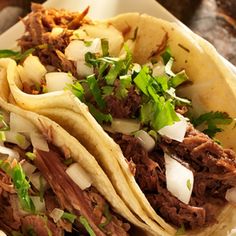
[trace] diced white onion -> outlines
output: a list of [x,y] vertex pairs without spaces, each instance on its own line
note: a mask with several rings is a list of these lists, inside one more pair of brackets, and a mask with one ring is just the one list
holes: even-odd
[[45,202],[43,198],[41,202],[40,196],[31,196],[32,201],[34,204],[36,212],[41,213],[45,212],[46,210]]
[[101,40],[97,38],[93,39],[91,39],[91,45],[87,46],[86,47],[86,42],[79,40],[74,40],[69,43],[65,50],[65,55],[69,61],[70,60],[75,61],[80,60],[84,60],[84,57],[87,52],[96,53],[101,53]]
[[10,117],[10,127],[11,131],[20,132],[34,132],[36,129],[36,127],[29,121],[23,117],[15,113],[11,112]]
[[186,120],[182,115],[178,114],[177,114],[180,119],[180,121],[178,121],[171,125],[166,126],[160,129],[158,132],[160,135],[165,136],[171,139],[181,142],[183,141],[187,128],[188,124]]
[[236,228],[234,228],[229,232],[228,231],[227,236],[236,236]]
[[118,56],[120,52],[124,41],[122,33],[115,28],[114,26],[110,25],[101,25],[103,24],[95,25],[91,25],[85,24],[87,25],[83,25],[80,29],[84,31],[92,38],[103,38],[109,41],[109,54],[112,56]]
[[153,70],[152,75],[155,76],[160,76],[165,75],[165,66],[162,61],[157,61],[159,62],[153,65]]
[[63,28],[59,27],[54,27],[51,32],[51,35],[55,37],[56,37],[62,33],[64,31]]
[[38,172],[31,174],[31,176],[29,176],[29,180],[38,191],[42,190],[40,188],[40,187],[44,190],[46,190],[48,188],[48,184],[42,175]]
[[0,146],[0,153],[7,155],[8,155],[8,158],[9,156],[12,160],[15,159],[18,161],[19,161],[20,156],[18,152],[12,149],[2,146]]
[[36,149],[43,150],[41,151],[49,152],[49,149],[48,144],[44,136],[40,134],[35,132],[36,133],[31,133],[30,135],[32,146]]
[[23,64],[24,72],[23,72],[27,79],[35,83],[40,83],[41,81],[41,80],[46,73],[47,72],[45,67],[43,66],[38,57],[31,55],[29,55],[25,60]]
[[53,220],[56,224],[61,218],[64,212],[64,211],[58,208],[54,208],[53,210],[49,215]]
[[24,172],[26,176],[30,178],[31,175],[32,177],[32,175],[36,169],[36,166],[33,165],[26,161],[21,164],[21,165]]
[[16,144],[17,145],[21,148],[25,150],[26,149],[30,146],[30,142],[27,140],[25,136],[17,132],[11,131],[5,131],[6,141],[12,143]]
[[89,75],[93,74],[93,67],[91,67],[87,65],[86,64],[85,60],[78,60],[76,63],[77,70],[77,74],[80,76],[85,77]]
[[167,154],[165,152],[164,156],[165,160],[166,175],[167,189],[177,198],[181,201],[187,204],[189,203],[191,197],[194,181],[194,177],[192,171],[187,168],[171,157]]
[[7,236],[1,229],[0,231],[0,236]]
[[141,70],[141,65],[137,63],[134,63],[132,69],[132,74],[134,72],[139,73]]
[[139,130],[140,129],[140,125],[139,121],[132,119],[121,119],[115,118],[112,120],[111,129],[112,130],[116,133],[116,132],[124,134],[130,134],[134,132]]
[[68,73],[62,72],[49,72],[51,73],[47,73],[45,76],[47,91],[49,92],[58,91],[62,90],[68,86],[66,85],[73,84],[73,76],[69,75]]
[[228,189],[226,192],[226,193],[225,197],[228,202],[232,204],[235,204],[236,206],[236,187],[235,187]]
[[66,172],[73,181],[83,190],[90,187],[92,183],[92,179],[91,178],[83,168],[77,163],[73,163],[67,168]]
[[141,144],[148,152],[152,150],[155,146],[155,141],[147,132],[143,130],[140,130],[135,133],[135,138],[136,136],[139,140]]

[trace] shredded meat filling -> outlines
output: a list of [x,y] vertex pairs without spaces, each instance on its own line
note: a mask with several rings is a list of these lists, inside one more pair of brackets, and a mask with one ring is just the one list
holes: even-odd
[[[21,38],[19,39],[18,43],[22,50],[25,51],[31,48],[35,48],[34,54],[40,57],[41,62],[46,65],[52,65],[59,69],[63,71],[70,72],[74,75],[76,75],[76,68],[73,62],[66,59],[64,55],[64,51],[66,47],[69,43],[74,29],[78,28],[83,24],[89,22],[85,17],[88,12],[88,8],[84,10],[81,14],[76,13],[72,13],[64,10],[46,9],[40,4],[32,4],[32,12],[28,16],[28,17],[22,21],[25,25],[27,33]],[[52,29],[58,27],[63,29],[59,36],[56,36],[51,33]]]
[[[196,228],[210,225],[216,222],[216,216],[220,206],[224,206],[226,202],[225,198],[225,194],[228,189],[235,185],[235,181],[236,177],[235,173],[236,169],[235,153],[229,150],[224,149],[204,134],[196,130],[190,125],[189,126],[184,141],[180,143],[166,138],[162,138],[161,144],[156,147],[152,152],[148,153],[141,145],[136,137],[119,134],[110,134],[113,138],[120,146],[127,160],[132,162],[136,165],[135,178],[142,190],[157,213],[163,217],[168,222],[179,227],[184,224],[186,228],[194,229]],[[166,185],[164,154],[164,150],[174,154],[187,166],[189,165],[194,174],[194,184],[192,196],[189,204],[183,203],[175,197],[167,190]]]

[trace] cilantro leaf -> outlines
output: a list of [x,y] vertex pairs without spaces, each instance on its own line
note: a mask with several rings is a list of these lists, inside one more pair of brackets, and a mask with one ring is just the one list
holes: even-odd
[[62,216],[62,218],[67,220],[73,224],[77,217],[77,216],[71,213],[65,212],[64,212]]
[[186,231],[185,228],[184,224],[181,224],[181,227],[177,230],[175,234],[176,236],[180,235],[184,235]]
[[185,71],[185,70],[180,71],[182,72],[177,73],[174,77],[170,78],[169,82],[171,87],[175,88],[177,87],[186,81],[190,80],[189,79]]
[[149,70],[150,69],[146,66],[145,65],[134,79],[133,82],[134,80],[134,82],[137,86],[144,94],[148,96],[149,95],[148,90],[149,89],[147,89],[150,82],[150,78],[151,79],[149,75],[148,76]]
[[165,65],[167,64],[170,59],[171,57],[172,59],[172,56],[171,51],[169,47],[166,47],[165,51],[164,52],[161,56]]
[[212,111],[201,115],[197,118],[196,119],[192,119],[192,124],[196,127],[200,125],[205,125],[207,128],[202,131],[202,132],[206,133],[210,138],[214,137],[217,132],[221,132],[224,130],[216,125],[226,125],[230,124],[233,120],[227,113],[218,111],[214,112]]
[[93,75],[87,76],[87,81],[89,88],[89,89],[93,96],[100,109],[103,109],[105,106],[105,102],[102,97],[101,93],[101,89],[99,87],[98,82],[94,74]]
[[111,222],[112,218],[112,214],[111,216],[109,209],[109,205],[107,204],[105,204],[103,214],[105,216],[106,220],[104,223],[100,223],[99,226],[101,228],[105,227],[107,225]]
[[113,85],[115,80],[119,75],[121,72],[123,68],[123,66],[124,64],[122,60],[118,60],[120,61],[114,62],[114,63],[111,67],[108,73],[105,77],[106,83],[109,85]]
[[113,93],[114,87],[112,86],[104,86],[100,89],[102,89],[103,98],[104,97],[111,95]]
[[80,216],[79,219],[80,222],[85,228],[89,234],[91,236],[96,236],[96,235],[90,225],[88,221],[84,216]]
[[94,117],[97,121],[97,122],[101,124],[101,123],[106,122],[106,123],[108,122],[112,122],[112,116],[109,114],[105,114],[101,112],[92,105],[93,104],[87,103],[87,105],[89,109],[89,110]]
[[30,197],[28,192],[30,188],[30,184],[29,183],[26,179],[26,177],[20,164],[18,163],[13,167],[11,167],[10,163],[7,161],[0,160],[0,168],[10,176],[13,182],[15,188],[21,205],[24,210],[31,212],[35,212],[35,207],[31,198]]
[[126,97],[128,93],[128,89],[132,86],[131,85],[132,80],[131,75],[123,75],[125,76],[120,76],[119,81],[119,85],[116,91],[116,97],[119,97],[117,98],[122,99]]
[[70,85],[68,85],[68,89],[70,89],[72,93],[82,101],[84,100],[84,89],[82,85],[81,85],[79,81],[75,82],[74,84]]
[[104,57],[109,55],[109,44],[107,40],[105,39],[101,39],[101,41],[102,53]]
[[29,49],[22,53],[18,51],[8,50],[0,50],[0,58],[6,58],[8,57],[13,59],[18,62],[24,59],[30,54],[32,54],[35,50],[36,49],[33,48]]

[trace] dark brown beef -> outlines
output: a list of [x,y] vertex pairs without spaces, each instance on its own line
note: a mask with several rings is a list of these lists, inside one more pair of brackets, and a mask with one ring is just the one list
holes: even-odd
[[84,192],[80,189],[78,185],[77,186],[65,172],[65,167],[62,163],[60,155],[56,152],[50,150],[49,152],[44,152],[37,149],[37,156],[35,160],[35,164],[49,184],[53,191],[55,193],[60,204],[63,209],[67,209],[68,211],[73,213],[78,216],[83,215],[88,220],[96,235],[104,235],[104,233],[100,230],[96,224],[96,220],[92,213],[92,209],[90,205],[87,197]]
[[[26,28],[26,33],[23,37],[19,39],[18,43],[22,50],[24,51],[30,48],[35,48],[34,54],[40,57],[40,59],[44,64],[48,65],[52,65],[59,69],[66,72],[70,72],[74,75],[76,75],[76,69],[74,64],[70,61],[63,57],[65,48],[69,44],[72,34],[72,30],[79,28],[83,24],[89,22],[85,18],[88,12],[88,8],[84,10],[81,14],[77,13],[73,13],[63,10],[47,9],[43,8],[41,4],[32,4],[32,11],[27,18],[23,20]],[[64,29],[64,30],[59,36],[55,36],[51,34],[52,29],[56,27],[60,27]]]
[[[113,138],[120,146],[127,160],[132,162],[136,165],[135,178],[140,187],[157,213],[163,217],[168,222],[178,227],[184,224],[186,228],[195,228],[207,226],[216,222],[215,218],[219,210],[219,206],[223,206],[226,202],[225,197],[226,190],[236,185],[235,179],[236,175],[235,173],[236,169],[235,155],[232,151],[224,149],[213,141],[207,136],[196,130],[190,125],[183,142],[181,143],[165,138],[162,139],[161,146],[157,145],[153,151],[149,153],[142,147],[139,141],[135,137],[121,134],[110,134]],[[175,154],[181,163],[191,168],[194,174],[194,182],[193,191],[189,205],[183,203],[171,194],[166,188],[165,166],[164,159],[164,150]]]
[[111,117],[120,118],[128,118],[133,116],[137,113],[140,108],[141,104],[141,96],[135,91],[135,87],[133,86],[130,87],[128,91],[127,97],[123,98],[125,99],[120,99],[116,96],[114,95],[110,95],[106,97],[105,96],[106,106],[106,112],[111,114],[113,116]]
[[22,229],[23,235],[28,236],[35,235],[46,236],[50,235],[55,236],[63,236],[64,234],[63,230],[62,229],[57,227],[52,221],[47,218],[43,216],[35,215],[30,215],[23,217],[21,220],[22,225]]
[[[127,224],[123,223],[123,220],[116,217],[114,213],[111,212],[112,216],[111,222],[104,227],[103,231],[100,230],[97,225],[101,223],[104,218],[103,212],[104,212],[106,202],[104,198],[92,187],[90,189],[82,191],[65,172],[65,166],[62,162],[62,158],[58,152],[50,150],[49,152],[45,152],[37,150],[37,156],[35,160],[35,164],[49,184],[53,191],[56,195],[59,203],[62,209],[66,209],[71,212],[78,216],[83,215],[88,221],[96,234],[97,235],[106,235],[109,231],[112,235],[123,236],[128,235],[126,231],[128,231]],[[49,203],[49,199],[47,199],[46,203]]]

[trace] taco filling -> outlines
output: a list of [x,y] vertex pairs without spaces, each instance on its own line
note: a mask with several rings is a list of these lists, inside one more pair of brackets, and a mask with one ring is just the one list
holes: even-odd
[[122,218],[114,213],[110,208],[107,202],[91,184],[91,179],[85,171],[75,162],[68,156],[66,150],[62,153],[60,149],[51,143],[50,128],[44,130],[47,137],[37,132],[36,128],[33,124],[23,117],[12,112],[11,113],[1,110],[1,121],[0,168],[0,228],[8,235],[78,235],[127,235],[130,227],[128,223],[123,222]]
[[[233,197],[236,183],[236,167],[235,154],[232,150],[224,149],[214,137],[215,133],[222,131],[222,127],[217,125],[232,123],[232,119],[225,113],[216,111],[205,114],[194,120],[191,119],[191,101],[176,95],[179,86],[190,81],[184,70],[174,73],[171,68],[175,60],[167,44],[168,34],[166,34],[158,48],[150,57],[150,62],[143,65],[132,62],[132,48],[136,41],[137,28],[132,38],[127,40],[122,49],[123,41],[118,40],[123,36],[111,27],[105,28],[95,28],[84,17],[88,11],[76,15],[64,11],[46,10],[38,5],[34,5],[33,11],[24,22],[26,26],[26,34],[18,41],[24,53],[33,52],[34,56],[30,55],[19,63],[18,68],[23,84],[23,91],[32,94],[38,94],[65,89],[69,89],[82,101],[87,104],[89,111],[121,148],[129,166],[139,186],[157,213],[166,221],[177,227],[192,229],[211,225],[216,222],[216,218],[220,206],[224,206],[229,201],[236,201]],[[50,165],[46,163],[48,153],[38,151],[35,163],[38,169],[46,174],[45,179],[50,183]],[[75,214],[77,213],[69,203],[64,195],[66,203],[63,207]],[[63,173],[65,166],[60,162],[58,166],[58,173]],[[203,133],[195,128],[193,124],[202,128]],[[60,190],[52,188],[57,195]],[[94,36],[104,34],[104,37]]]

